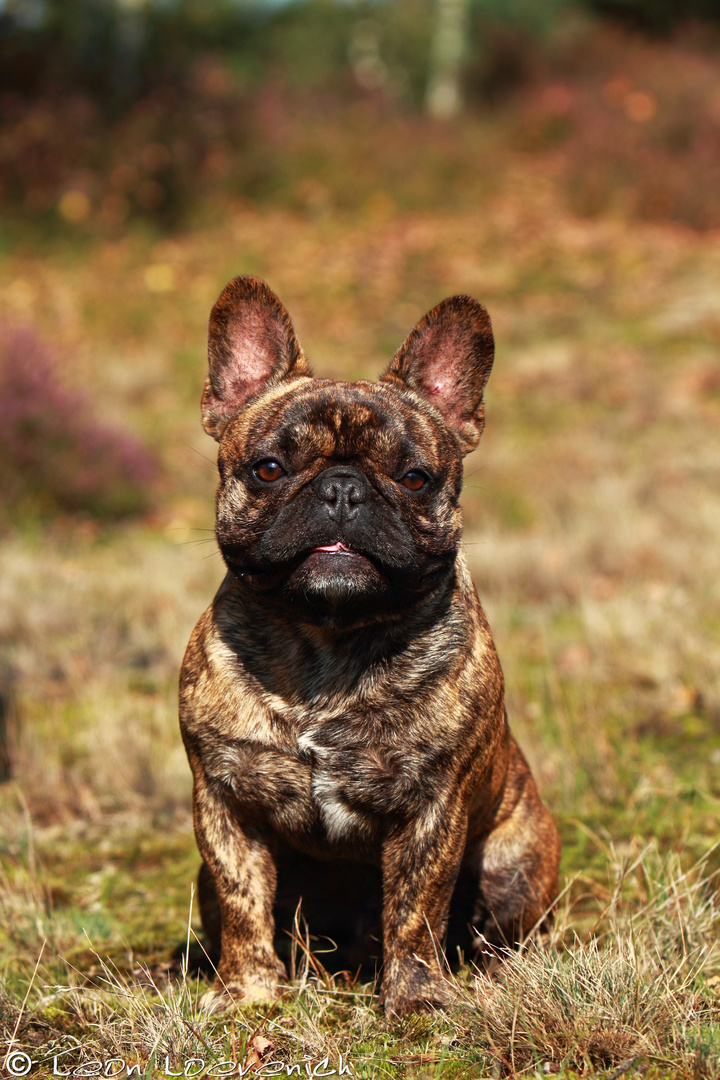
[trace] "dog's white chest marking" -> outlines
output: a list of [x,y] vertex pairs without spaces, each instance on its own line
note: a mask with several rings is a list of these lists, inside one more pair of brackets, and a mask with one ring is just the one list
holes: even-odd
[[329,839],[335,841],[352,839],[368,835],[372,827],[372,822],[368,815],[348,801],[343,777],[351,772],[354,764],[352,753],[321,745],[315,742],[311,733],[306,732],[299,736],[297,743],[301,756],[312,760],[311,792],[313,801],[318,809]]

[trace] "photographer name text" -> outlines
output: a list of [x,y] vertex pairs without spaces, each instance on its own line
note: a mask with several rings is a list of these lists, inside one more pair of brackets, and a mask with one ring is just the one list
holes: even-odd
[[172,1077],[218,1077],[245,1076],[260,1077],[295,1076],[307,1078],[352,1075],[351,1065],[340,1054],[334,1067],[328,1056],[317,1062],[307,1059],[293,1063],[274,1061],[263,1063],[254,1062],[247,1065],[230,1060],[209,1063],[203,1058],[190,1058],[179,1061],[171,1061],[168,1055],[160,1062],[130,1063],[119,1057],[82,1061],[75,1065],[62,1054],[34,1061],[23,1051],[14,1051],[7,1055],[3,1065],[6,1074],[15,1077],[31,1076],[33,1069],[43,1067],[43,1075],[62,1077],[146,1077],[150,1075]]

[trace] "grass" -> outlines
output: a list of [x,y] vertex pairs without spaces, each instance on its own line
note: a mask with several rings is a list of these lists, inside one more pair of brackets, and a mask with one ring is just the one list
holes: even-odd
[[[32,1075],[52,1075],[52,1062],[124,1059],[150,1078],[185,1060],[304,1063],[350,1061],[355,1076],[461,1077],[513,1075],[720,1077],[717,824],[720,807],[720,602],[717,568],[720,274],[716,235],[669,224],[633,224],[612,212],[591,220],[573,216],[541,161],[512,168],[476,205],[397,211],[381,193],[353,211],[233,207],[222,223],[164,238],[140,227],[115,239],[10,244],[0,257],[2,321],[31,326],[52,348],[66,384],[87,393],[103,418],[143,437],[162,462],[153,508],[142,520],[111,526],[75,518],[22,517],[6,533],[0,553],[0,688],[13,776],[0,785],[0,1032],[13,1048],[43,1062]],[[201,432],[198,409],[207,314],[225,280],[240,271],[263,275],[286,303],[318,374],[353,378],[376,375],[417,318],[445,294],[470,291],[487,303],[499,346],[488,393],[486,434],[465,469],[465,545],[505,668],[511,722],[563,835],[563,900],[553,934],[509,961],[492,984],[466,966],[453,976],[457,1002],[446,1014],[387,1026],[371,989],[334,974],[331,956],[299,946],[295,991],[269,1010],[242,1006],[232,1019],[204,1019],[196,1007],[207,977],[194,969],[201,956],[188,913],[198,860],[190,825],[190,777],[177,731],[175,682],[185,642],[222,575],[212,537],[213,445]]]
[[[5,992],[5,1036],[49,1073],[56,1055],[65,1069],[113,1059],[140,1066],[139,1076],[165,1075],[166,1059],[176,1070],[192,1058],[213,1066],[230,1060],[248,1067],[277,1060],[286,1070],[297,1063],[337,1069],[343,1058],[355,1075],[487,1076],[528,1074],[576,1076],[619,1067],[632,1075],[717,1077],[718,1028],[716,1024],[720,960],[717,937],[718,910],[704,862],[684,872],[676,855],[663,856],[652,846],[610,861],[612,877],[603,891],[592,881],[593,897],[603,903],[592,934],[577,935],[571,893],[581,901],[580,878],[567,890],[550,940],[531,942],[522,955],[511,954],[495,980],[467,968],[448,976],[456,1000],[446,1014],[411,1018],[391,1025],[384,1022],[371,987],[331,973],[300,936],[294,991],[269,1006],[247,1006],[222,1019],[209,1019],[199,1010],[200,983],[189,973],[188,956],[197,949],[190,922],[183,926],[181,874],[146,875],[147,886],[163,890],[163,930],[176,944],[174,963],[153,963],[153,946],[146,940],[121,945],[111,921],[94,921],[58,904],[51,911],[46,886],[53,872],[26,859],[23,872],[0,886],[0,903],[13,928],[9,936],[26,971],[34,956],[43,963],[31,1005],[17,1002],[24,984],[9,979]],[[147,857],[164,855],[170,864],[187,866],[187,850],[154,841],[133,845],[122,857],[125,872],[148,866]],[[85,892],[108,898],[121,872],[107,843],[104,864],[86,877]],[[128,916],[128,900],[121,889],[114,898]]]

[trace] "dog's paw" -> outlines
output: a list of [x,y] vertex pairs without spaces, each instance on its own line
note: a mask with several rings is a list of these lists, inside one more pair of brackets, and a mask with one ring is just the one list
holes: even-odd
[[414,972],[414,978],[405,982],[387,987],[383,993],[383,1003],[386,1019],[391,1020],[399,1019],[411,1014],[434,1012],[450,1005],[453,999],[450,986],[441,975],[424,973],[418,979],[418,973]]
[[207,992],[203,996],[200,1003],[201,1009],[208,1014],[218,1014],[230,1011],[243,1003],[262,1002],[271,1002],[279,995],[281,988],[278,984],[248,981],[243,983],[231,982],[227,984],[221,984],[217,983]]

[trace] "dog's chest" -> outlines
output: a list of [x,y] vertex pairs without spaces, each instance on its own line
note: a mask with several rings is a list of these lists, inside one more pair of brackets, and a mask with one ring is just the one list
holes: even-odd
[[330,841],[371,840],[381,821],[389,815],[397,817],[418,813],[419,805],[431,798],[431,776],[423,774],[422,756],[410,748],[384,744],[369,745],[347,738],[339,745],[323,737],[322,731],[308,730],[297,737],[298,752],[311,770],[311,798]]

